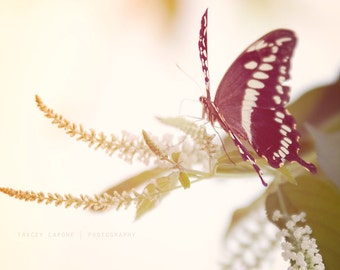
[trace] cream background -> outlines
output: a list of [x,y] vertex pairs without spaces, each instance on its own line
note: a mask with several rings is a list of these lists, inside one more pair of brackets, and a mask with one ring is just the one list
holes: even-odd
[[[201,108],[198,99],[204,87],[198,55],[197,43],[201,14],[209,6],[209,59],[212,88],[216,88],[226,69],[243,49],[265,33],[279,27],[292,28],[300,40],[293,59],[292,75],[293,99],[314,85],[330,82],[337,77],[340,62],[339,9],[338,1],[197,1],[189,0],[180,2],[180,10],[174,27],[166,28],[156,1],[0,1],[0,8],[0,163],[0,185],[25,190],[79,194],[98,194],[106,188],[143,168],[140,164],[128,165],[114,157],[109,157],[99,151],[94,151],[70,138],[50,123],[35,106],[34,95],[38,93],[46,104],[69,119],[101,132],[118,134],[123,128],[139,135],[142,128],[159,135],[164,130],[152,117],[185,115],[201,117]],[[18,201],[0,193],[0,213],[2,217],[0,232],[0,268],[6,269],[92,269],[99,267],[114,269],[218,269],[221,258],[221,239],[233,210],[246,204],[263,189],[258,179],[206,181],[196,184],[186,191],[177,190],[164,200],[158,208],[137,222],[133,222],[134,208],[117,212],[112,211],[99,215],[79,210],[59,208]],[[118,233],[131,232],[135,237],[93,237],[92,233]],[[176,63],[199,85],[177,68]],[[69,233],[70,237],[62,237],[57,233]]]

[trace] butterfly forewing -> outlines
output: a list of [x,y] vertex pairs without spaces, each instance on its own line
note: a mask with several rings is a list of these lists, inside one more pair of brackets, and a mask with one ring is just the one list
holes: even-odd
[[201,22],[201,26],[199,34],[199,40],[198,44],[199,50],[199,54],[201,62],[202,69],[204,76],[206,88],[207,96],[210,100],[210,82],[208,66],[208,55],[207,40],[207,36],[208,10],[206,10],[202,17]]
[[230,135],[238,148],[243,159],[250,161],[262,180],[261,173],[253,158],[239,139],[247,140],[251,144],[258,155],[266,158],[272,167],[277,168],[286,160],[291,161],[296,161],[312,172],[316,171],[315,166],[302,160],[298,155],[300,147],[298,141],[299,135],[295,128],[295,120],[284,107],[289,100],[289,88],[285,83],[289,78],[290,62],[296,43],[296,37],[292,31],[284,29],[275,30],[260,38],[245,50],[232,64],[222,79],[216,93],[214,102],[210,101],[209,81],[207,61],[207,10],[202,19],[199,47],[201,60],[207,88],[207,97],[202,99],[205,111],[212,122],[217,121]]
[[[252,142],[252,135],[251,128],[254,124],[252,122],[252,116],[253,108],[259,107],[271,110],[284,106],[284,103],[288,101],[289,97],[288,93],[289,87],[281,85],[285,80],[289,78],[290,59],[297,40],[292,31],[280,29],[269,33],[261,38],[246,49],[234,62],[229,68],[221,81],[215,96],[214,102],[221,112],[226,118],[228,122],[238,132],[240,136]],[[276,41],[283,40],[285,37],[286,43]]]

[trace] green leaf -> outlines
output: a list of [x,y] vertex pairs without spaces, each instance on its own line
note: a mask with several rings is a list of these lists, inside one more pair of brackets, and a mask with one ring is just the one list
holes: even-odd
[[242,221],[243,220],[249,217],[254,212],[258,209],[264,206],[265,201],[267,196],[274,190],[276,189],[276,183],[274,180],[264,191],[264,192],[248,205],[244,207],[235,210],[232,216],[232,218],[229,226],[225,234],[225,237],[227,237],[233,229],[234,228],[238,226]]
[[174,152],[171,154],[171,158],[175,163],[179,163],[180,159],[180,152]]
[[228,237],[231,233],[234,228],[240,225],[241,222],[245,219],[250,217],[252,213],[262,206],[262,208],[266,197],[266,193],[265,191],[262,195],[255,200],[248,205],[248,206],[241,208],[235,210],[232,216],[230,224],[225,233],[225,237]]
[[266,210],[269,219],[281,229],[284,227],[281,219],[277,222],[272,221],[272,215],[274,210],[279,210],[290,215],[305,212],[307,215],[306,219],[308,224],[313,230],[312,236],[315,238],[324,262],[326,269],[338,269],[340,254],[340,191],[327,179],[322,179],[321,177],[309,175],[303,175],[296,179],[298,185],[294,185],[287,183],[280,185],[276,191],[268,196],[266,200]]
[[175,188],[178,181],[178,173],[173,173],[168,176],[158,178],[155,182],[147,185],[144,189],[142,193],[139,197],[136,207],[136,211],[135,220],[139,219],[142,216],[151,210],[155,208],[160,201],[167,195],[169,194],[169,192]]
[[[280,172],[283,177],[289,182],[296,185],[297,184],[295,179],[291,172],[288,168],[288,166],[283,166],[279,168],[278,167],[277,172]],[[275,176],[278,177],[278,175]]]
[[294,103],[290,104],[287,108],[297,121],[297,125],[298,129],[302,136],[301,140],[304,138],[306,131],[305,127],[303,125],[307,123],[320,128],[324,127],[327,122],[336,115],[339,115],[340,111],[340,76],[335,83],[318,87],[314,89],[307,92],[298,99]]
[[309,131],[313,137],[315,142],[318,159],[320,166],[328,178],[332,180],[337,186],[340,190],[340,147],[340,132],[336,132],[329,134],[327,134],[318,130],[312,126],[308,125],[307,127]]
[[179,180],[181,184],[184,189],[190,188],[190,180],[187,174],[188,173],[182,172],[180,172],[179,175]]
[[110,195],[114,195],[114,192],[122,193],[124,191],[130,191],[130,190],[138,187],[144,183],[153,179],[154,179],[160,175],[167,171],[167,169],[165,168],[161,168],[157,167],[152,169],[143,171],[143,172],[129,178],[110,188],[102,193],[106,193]]
[[[115,195],[117,191],[120,195],[124,192],[128,192],[128,193],[132,190],[137,188],[143,184],[152,180],[158,177],[162,174],[167,171],[165,168],[156,168],[150,169],[131,177],[108,189],[104,191],[101,195],[107,194],[112,196],[116,196]],[[90,208],[90,210],[98,212],[105,210],[103,209],[98,209]]]
[[[158,201],[156,197],[154,196],[146,196],[146,197],[142,199],[137,203],[136,208],[136,213],[135,220],[139,219],[140,217],[149,211],[153,209]],[[148,184],[145,188],[143,192],[145,194],[154,194],[157,192],[157,188],[156,187],[154,184]]]

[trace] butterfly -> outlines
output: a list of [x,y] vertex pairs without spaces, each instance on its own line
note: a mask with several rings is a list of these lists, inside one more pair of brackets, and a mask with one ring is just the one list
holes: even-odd
[[205,79],[206,95],[199,98],[203,106],[203,117],[207,117],[213,126],[216,121],[228,133],[238,149],[243,160],[249,161],[259,176],[263,185],[268,186],[262,176],[261,170],[253,157],[242,142],[242,140],[248,141],[258,156],[264,157],[272,168],[278,168],[283,165],[284,161],[296,161],[312,173],[316,173],[316,166],[305,161],[297,154],[300,148],[299,141],[299,134],[295,128],[296,124],[295,120],[284,107],[289,100],[289,88],[284,82],[289,79],[290,62],[297,40],[294,33],[290,30],[284,29],[278,29],[268,33],[249,46],[232,64],[223,77],[217,89],[214,101],[211,100],[210,91],[210,82],[208,66],[207,32],[208,16],[208,9],[202,16],[198,42],[199,54]]

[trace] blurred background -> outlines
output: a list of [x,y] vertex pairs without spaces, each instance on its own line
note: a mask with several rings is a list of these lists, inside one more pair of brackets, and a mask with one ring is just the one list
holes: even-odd
[[[197,46],[201,15],[209,7],[209,24],[208,31],[210,75],[213,93],[226,70],[237,56],[251,43],[269,31],[281,27],[293,29],[298,37],[298,44],[292,62],[291,96],[294,100],[305,91],[320,84],[332,82],[338,76],[340,64],[339,1],[255,0],[204,1],[200,0],[158,0],[40,1],[1,1],[0,3],[0,143],[1,155],[0,186],[26,190],[79,194],[92,194],[99,193],[123,179],[137,173],[144,168],[141,164],[126,164],[115,156],[109,157],[102,152],[89,149],[84,143],[78,143],[51,124],[36,107],[34,97],[37,93],[47,105],[70,120],[96,130],[119,135],[122,129],[138,134],[144,129],[156,135],[162,136],[163,128],[153,117],[185,115],[195,118],[201,117],[201,107],[197,98],[205,92]],[[234,209],[246,205],[264,190],[257,178],[249,179],[228,179],[216,181],[203,181],[194,185],[188,190],[178,190],[172,193],[154,210],[134,223],[134,207],[117,212],[111,211],[100,214],[22,202],[0,193],[0,211],[2,218],[0,230],[0,268],[5,269],[91,269],[102,267],[113,269],[220,269],[220,263],[223,259],[222,238]]]

